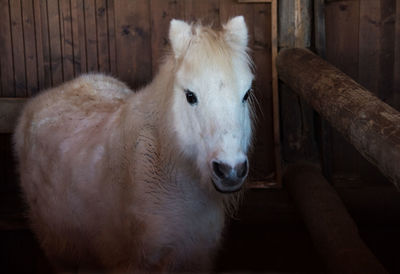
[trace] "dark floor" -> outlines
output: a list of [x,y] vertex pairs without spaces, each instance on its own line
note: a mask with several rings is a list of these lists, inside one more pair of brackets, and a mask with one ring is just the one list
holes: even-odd
[[[216,268],[217,272],[279,272],[302,273],[323,272],[324,268],[313,248],[312,244],[305,228],[296,214],[294,209],[288,202],[288,196],[282,191],[255,191],[251,190],[237,219],[231,221],[224,234],[224,243],[218,258]],[[0,234],[0,262],[1,266],[0,273],[51,273],[49,266],[34,237],[21,220],[17,220],[17,211],[21,211],[21,205],[14,201],[16,211],[14,215],[10,212],[6,221],[10,223],[9,227],[2,230]],[[0,204],[4,210],[5,200]],[[13,203],[11,198],[7,203]]]
[[[325,273],[325,268],[314,248],[307,231],[291,202],[286,192],[282,190],[249,190],[237,219],[231,221],[224,235],[224,243],[218,258],[216,268],[217,272],[225,272],[248,273],[252,272],[273,273]],[[361,208],[348,190],[340,191],[345,203],[349,206],[349,210],[359,225],[361,235],[371,249],[386,268],[392,273],[400,273],[400,263],[397,250],[400,243],[400,226],[399,222],[400,216],[394,208],[399,202],[388,199],[380,202],[373,199],[370,203],[375,209]],[[51,273],[48,263],[39,248],[32,234],[16,216],[10,213],[2,224],[2,229],[0,235],[0,273]],[[364,195],[358,195],[358,200],[363,203],[363,198],[367,199],[370,194],[363,191]],[[5,214],[4,205],[4,199],[0,205],[1,213]],[[20,210],[20,205],[16,204],[15,211]],[[366,210],[375,215],[371,217]],[[4,226],[8,222],[10,226]]]

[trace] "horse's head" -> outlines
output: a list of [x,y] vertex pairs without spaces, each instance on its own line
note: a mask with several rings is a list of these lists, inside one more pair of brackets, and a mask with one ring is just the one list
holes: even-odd
[[175,61],[173,88],[173,103],[172,112],[174,127],[178,142],[184,154],[194,160],[204,182],[212,182],[219,192],[231,192],[239,190],[248,174],[249,166],[247,153],[251,137],[250,107],[248,101],[249,94],[253,78],[250,61],[246,52],[248,37],[247,28],[242,15],[230,20],[219,32],[200,25],[190,25],[180,20],[171,20],[169,36]]

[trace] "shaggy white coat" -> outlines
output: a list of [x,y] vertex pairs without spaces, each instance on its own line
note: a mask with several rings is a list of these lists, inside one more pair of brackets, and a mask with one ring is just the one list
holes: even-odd
[[[151,84],[136,93],[114,78],[97,74],[85,75],[42,93],[27,104],[19,120],[14,137],[23,192],[29,207],[29,216],[32,228],[51,262],[64,269],[103,269],[134,272],[208,270],[211,266],[213,257],[220,241],[228,205],[233,195],[217,193],[211,181],[211,160],[219,159],[233,166],[245,159],[251,137],[250,106],[242,100],[253,79],[247,54],[247,29],[242,16],[231,19],[219,32],[200,25],[190,25],[180,20],[171,20],[169,34],[172,50],[162,64],[158,74]],[[193,91],[198,99],[197,105],[190,105],[185,98],[184,89]]]

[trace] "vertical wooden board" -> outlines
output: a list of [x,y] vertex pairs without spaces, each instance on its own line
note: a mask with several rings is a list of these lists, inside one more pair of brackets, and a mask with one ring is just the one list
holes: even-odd
[[[279,95],[277,89],[278,85],[276,68],[276,57],[273,60],[273,84],[274,102],[273,106],[274,114],[274,118],[280,116],[281,126],[276,122],[274,123],[276,151],[281,147],[282,157],[286,162],[293,162],[306,160],[315,162],[318,158],[318,151],[314,139],[314,113],[311,107],[301,98],[283,84],[279,84]],[[307,0],[279,0],[279,15],[274,19],[275,23],[279,18],[279,38],[272,40],[275,45],[279,42],[279,46],[283,48],[288,47],[310,47],[311,23],[311,1]],[[281,178],[279,153],[275,153],[276,157],[277,169],[279,173],[276,177]],[[271,3],[275,10],[277,9],[277,1]],[[274,47],[273,52],[273,56],[277,56],[277,51]],[[277,102],[278,96],[281,102]],[[281,132],[281,138],[277,138]]]
[[[359,35],[360,39],[359,60],[359,75],[358,82],[365,87],[379,96],[382,100],[392,100],[390,87],[388,92],[382,89],[388,88],[388,84],[391,85],[393,81],[392,74],[390,73],[393,69],[393,37],[388,37],[394,33],[394,22],[392,16],[394,11],[393,0],[379,0],[375,1],[360,1],[360,26]],[[357,153],[357,155],[360,159],[358,163],[359,168],[358,173],[361,177],[364,183],[373,184],[384,181],[383,177],[376,168]]]
[[61,30],[60,22],[59,5],[59,1],[53,0],[47,0],[47,12],[48,20],[49,38],[50,52],[51,68],[52,82],[52,86],[56,86],[63,82],[63,69],[62,58],[61,37],[60,28]]
[[[255,130],[253,133],[255,137],[255,142],[254,144],[256,148],[251,159],[253,173],[252,175],[257,177],[257,180],[261,180],[275,171],[274,146],[272,107],[271,72],[270,60],[271,56],[270,52],[258,50],[253,53],[257,79],[253,82],[253,90],[255,99],[257,103],[253,105],[256,107],[256,115],[257,117],[255,126]],[[265,62],[269,60],[269,63]]]
[[[328,61],[343,71],[354,79],[358,78],[359,36],[359,1],[339,1],[337,2],[327,2],[325,7],[326,23],[326,57]],[[362,160],[354,148],[337,132],[333,130],[332,135],[332,169],[334,182],[338,182],[346,178],[356,181],[360,179],[358,173],[359,167],[358,163]]]
[[117,70],[116,49],[116,45],[115,24],[115,17],[114,4],[114,0],[107,0],[107,17],[109,41],[109,49],[110,69],[110,73],[113,75],[117,75]]
[[253,165],[257,170],[261,178],[266,178],[275,171],[276,167],[275,158],[272,156],[275,154],[274,147],[273,117],[272,98],[272,74],[271,37],[271,5],[263,4],[253,4],[254,11],[253,15],[254,21],[252,37],[254,37],[252,46],[254,59],[256,78],[253,86],[256,98],[260,107],[257,112],[258,120],[258,125],[256,128],[256,143],[257,150],[255,154],[256,161],[253,161]]
[[[326,3],[325,11],[326,21],[326,46],[327,44],[326,56],[327,60],[353,78],[357,79],[358,75],[358,53],[359,45],[358,36],[359,30],[358,26],[359,18],[359,1],[340,1],[336,2]],[[335,130],[332,134],[332,147],[334,148],[332,152],[332,164],[333,180],[339,181],[346,177],[358,179],[356,174],[358,168],[357,161],[359,158],[354,148],[347,142]]]
[[394,78],[394,85],[393,89],[394,101],[393,105],[399,112],[400,110],[400,0],[396,0],[396,12],[395,41],[395,59],[393,76]]
[[98,43],[97,38],[96,10],[96,4],[95,0],[84,0],[84,10],[85,26],[86,48],[86,56],[88,72],[95,71],[99,71],[98,58],[98,52],[97,47]]
[[71,4],[71,0],[60,0],[60,17],[61,43],[62,53],[63,75],[63,80],[66,81],[72,79],[74,76],[74,61],[73,44],[72,25]]
[[[320,153],[321,164],[324,177],[328,179],[328,181],[332,181],[332,157],[333,153],[332,144],[332,129],[328,122],[319,115],[315,115],[316,135],[316,141],[318,145]],[[314,0],[314,40],[315,48],[316,52],[321,58],[326,59],[326,43],[325,2],[324,0]]]
[[[238,13],[237,8],[239,4],[229,0],[220,0],[220,8],[219,6],[220,14],[220,20],[221,24],[225,24],[230,18],[241,14]],[[244,5],[246,6],[244,7],[249,7],[249,5],[241,4]]]
[[109,44],[108,28],[107,23],[107,0],[96,0],[96,13],[97,31],[98,59],[99,71],[106,72],[110,72]]
[[27,95],[30,96],[37,93],[39,88],[38,85],[37,55],[36,44],[35,21],[34,13],[33,8],[33,1],[22,1],[22,11],[23,21],[25,53],[26,69]]
[[1,51],[0,54],[0,96],[2,96],[3,92],[3,88],[1,84],[2,75],[1,70],[1,61],[2,63],[1,58],[2,60]]
[[117,68],[118,74],[121,79],[126,82],[132,87],[136,89],[142,86],[150,80],[151,76],[151,66],[152,62],[151,57],[150,21],[149,2],[145,0],[120,0],[114,2],[116,36]]
[[83,73],[87,72],[86,51],[86,42],[85,29],[84,6],[83,7],[84,1],[78,0],[71,0],[71,12],[73,44],[74,64],[74,76],[77,76]]
[[152,55],[152,74],[154,75],[157,71],[161,58],[165,54],[169,44],[168,35],[169,26],[172,19],[184,19],[183,1],[175,1],[155,0],[150,1],[151,17],[151,33]]
[[379,90],[379,78],[377,77],[379,74],[380,41],[381,36],[380,29],[381,15],[380,17],[381,4],[381,0],[377,1],[360,1],[360,19],[359,42],[360,47],[359,50],[359,75],[358,82],[371,91],[378,94]]
[[393,80],[394,82],[393,74],[395,54],[395,29],[396,7],[396,0],[381,0],[380,23],[380,37],[379,42],[380,42],[379,65],[378,69],[379,75],[377,75],[379,81],[378,88],[378,92],[379,96],[382,100],[390,105],[394,106],[395,101],[393,100],[395,99],[393,87]]
[[27,93],[26,84],[26,68],[25,59],[24,36],[23,25],[22,23],[21,2],[17,0],[15,1],[10,1],[10,8],[11,28],[11,32],[13,52],[14,71],[14,75],[16,94],[17,97],[26,97]]
[[[369,82],[370,86],[379,87],[377,79],[365,80],[369,76],[374,77],[371,71],[376,70],[376,66],[379,66],[379,42],[375,41],[379,36],[379,28],[377,28],[380,16],[378,10],[380,1],[337,1],[326,3],[326,34],[327,56],[327,60],[356,80]],[[354,183],[358,184],[362,182],[365,184],[382,181],[382,178],[374,167],[365,160],[337,131],[332,131],[332,176],[333,182],[337,185],[350,185]],[[353,39],[358,36],[360,40]],[[365,43],[373,43],[366,46]],[[369,27],[369,32],[365,29]]]
[[[254,13],[253,4],[245,3],[238,3],[233,1],[227,0],[220,0],[220,23],[224,24],[233,17],[241,15],[244,16],[246,24],[248,29],[249,37],[249,42],[250,54],[254,49]],[[261,28],[264,26],[260,26]]]
[[337,2],[327,2],[325,10],[326,22],[326,33],[327,55],[326,57],[328,61],[342,70],[348,75],[354,79],[358,79],[358,72],[359,42],[358,38],[359,28],[358,29],[359,21],[359,1],[339,1]]
[[[253,33],[254,41],[253,50],[259,50],[271,52],[271,4],[253,4],[254,11],[253,14],[254,22]],[[271,59],[268,59],[269,63],[270,63]]]
[[271,12],[271,58],[272,90],[273,129],[274,151],[276,171],[275,182],[278,187],[282,187],[282,166],[281,143],[281,135],[280,116],[279,93],[279,84],[277,67],[278,47],[278,0],[272,0],[270,8]]
[[315,39],[314,37],[316,51],[318,55],[325,59],[326,57],[326,39],[325,18],[325,1],[323,0],[315,0],[314,3],[314,33]]
[[48,32],[47,9],[47,5],[45,0],[33,0],[34,6],[35,27],[36,45],[37,59],[38,83],[38,87],[40,91],[51,86],[51,75],[50,62],[49,41]]
[[202,1],[194,0],[187,0],[184,2],[185,16],[186,21],[194,22],[200,19],[203,24],[212,24],[219,27],[220,21],[219,22],[220,17],[219,15],[220,9],[219,0],[206,0]]
[[9,11],[9,2],[6,0],[0,0],[0,56],[1,54],[0,65],[1,73],[0,84],[2,88],[2,93],[0,94],[4,97],[15,97],[15,88],[13,70],[14,72],[13,63],[13,52],[11,34],[11,28],[10,23],[11,23]]

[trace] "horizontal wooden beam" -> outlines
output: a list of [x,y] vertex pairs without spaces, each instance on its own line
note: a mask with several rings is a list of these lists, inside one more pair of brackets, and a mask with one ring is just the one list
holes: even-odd
[[20,98],[0,98],[0,133],[12,133],[16,124],[19,114],[27,100],[28,99]]
[[374,274],[387,272],[362,240],[358,232],[358,228],[334,189],[326,180],[318,168],[308,164],[296,164],[288,167],[283,177],[284,182],[293,201],[301,214],[316,248],[321,257],[325,262],[330,273],[366,273]]
[[335,128],[348,139],[353,146],[368,160],[380,169],[383,174],[399,188],[400,184],[400,113],[382,101],[342,72],[310,51],[303,49],[293,48],[282,50],[279,55],[277,65],[280,79],[294,91],[299,94]]

